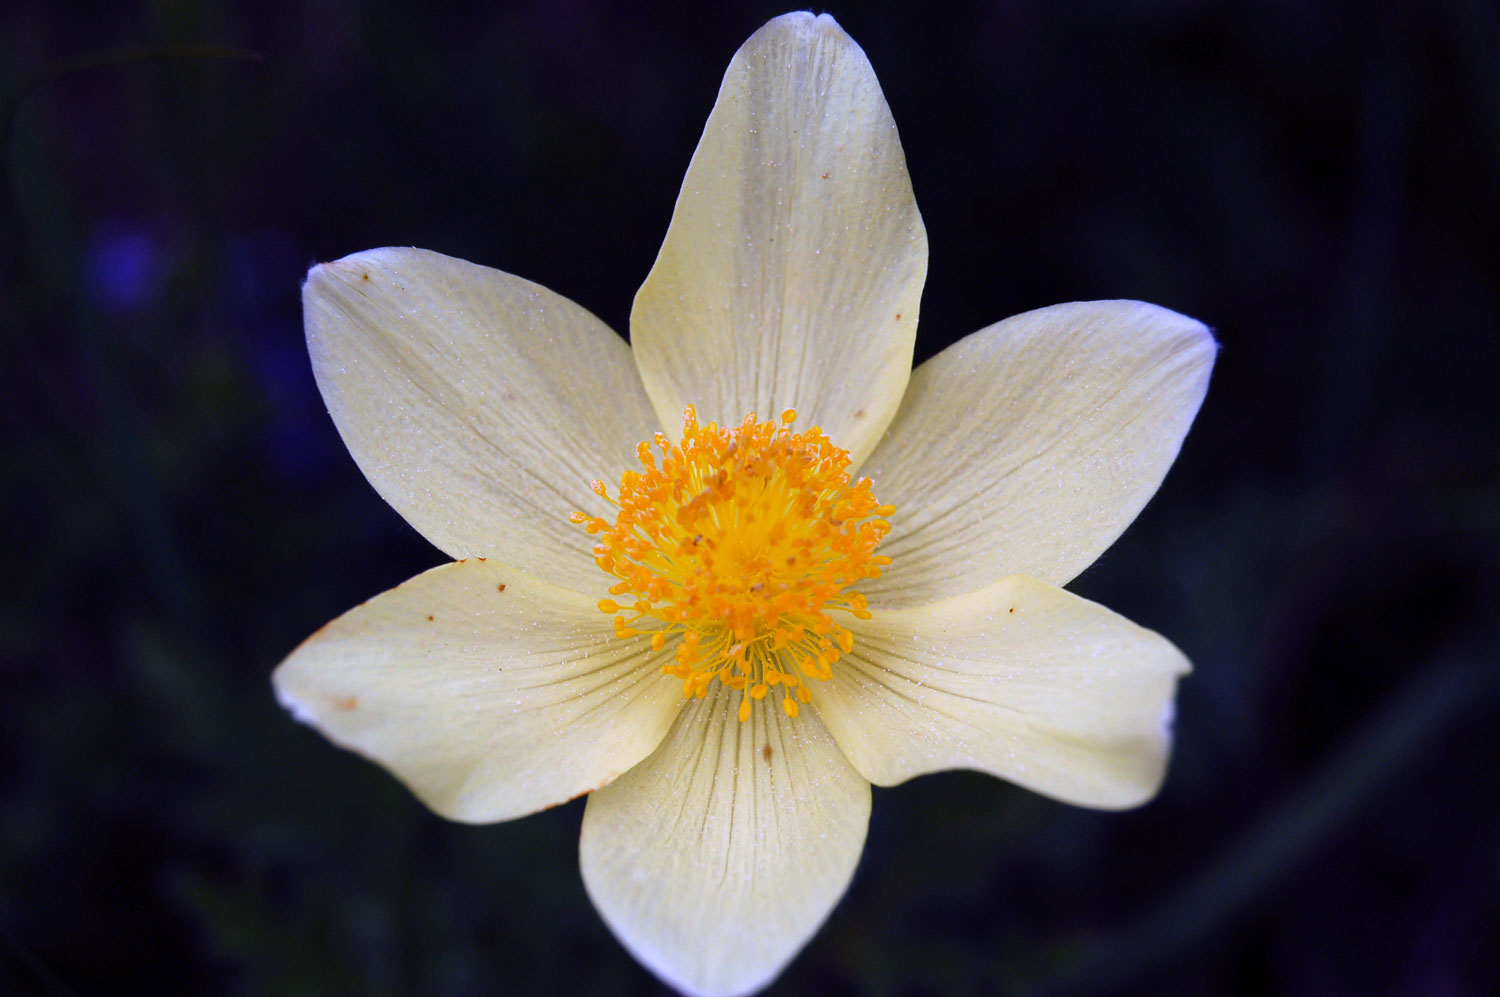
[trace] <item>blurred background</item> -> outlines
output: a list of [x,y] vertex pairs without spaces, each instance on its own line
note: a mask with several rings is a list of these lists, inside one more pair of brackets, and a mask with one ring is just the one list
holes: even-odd
[[[590,909],[576,867],[581,801],[522,821],[479,828],[444,823],[375,766],[331,746],[276,707],[268,673],[306,634],[353,605],[443,560],[367,486],[324,412],[305,357],[298,288],[310,264],[381,245],[416,245],[515,272],[575,299],[622,332],[730,55],[780,4],[608,4],[591,0],[443,5],[177,0],[101,5],[37,0],[0,9],[0,509],[7,556],[0,633],[0,993],[319,994],[659,993]],[[980,5],[848,4],[827,8],[869,53],[897,119],[932,248],[917,359],[1000,317],[1058,301],[1131,296],[1207,321],[1224,346],[1206,404],[1166,485],[1125,537],[1071,587],[1173,638],[1197,666],[1180,691],[1175,762],[1158,801],[1123,815],[1072,809],[977,774],[947,773],[876,792],[867,850],[849,893],[773,994],[1237,993],[1462,995],[1500,992],[1500,641],[1496,631],[1500,536],[1496,345],[1500,317],[1500,14],[1489,0],[1219,4],[1186,0],[1015,1]]]

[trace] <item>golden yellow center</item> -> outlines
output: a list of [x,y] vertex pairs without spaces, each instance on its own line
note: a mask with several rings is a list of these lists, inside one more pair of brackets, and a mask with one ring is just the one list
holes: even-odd
[[810,698],[809,681],[830,679],[835,660],[852,649],[852,634],[833,620],[834,611],[868,619],[865,598],[852,586],[878,576],[891,559],[873,552],[889,531],[893,507],[878,504],[867,477],[850,484],[848,451],[834,445],[818,427],[793,433],[794,410],[783,411],[780,422],[758,422],[753,412],[734,428],[698,424],[694,408],[687,407],[680,445],[657,433],[653,444],[642,441],[636,449],[642,470],[626,470],[614,498],[601,480],[592,489],[618,509],[614,522],[576,512],[569,518],[601,539],[593,549],[598,567],[618,579],[598,608],[613,615],[616,635],[624,639],[650,632],[655,650],[678,636],[674,657],[662,670],[682,680],[684,695],[703,697],[714,678],[745,693],[738,712],[741,722],[749,718],[752,704],[779,688],[784,711],[793,718]]

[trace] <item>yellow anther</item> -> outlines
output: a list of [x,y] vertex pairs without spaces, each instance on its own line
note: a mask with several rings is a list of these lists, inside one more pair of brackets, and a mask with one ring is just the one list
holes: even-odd
[[778,423],[748,415],[736,425],[700,424],[689,406],[678,445],[661,434],[635,448],[641,470],[625,471],[613,499],[602,481],[591,482],[592,491],[618,509],[614,523],[576,511],[568,519],[598,537],[594,562],[615,578],[608,595],[632,600],[600,599],[599,610],[615,615],[614,630],[619,638],[649,632],[653,650],[662,652],[673,637],[681,637],[662,671],[682,681],[685,697],[703,697],[715,678],[743,695],[737,713],[743,721],[774,686],[783,687],[783,711],[795,718],[798,702],[811,703],[810,681],[831,679],[833,662],[853,648],[853,633],[835,623],[832,612],[869,619],[866,601],[854,586],[878,576],[891,559],[873,552],[889,532],[892,507],[876,501],[868,477],[850,482],[848,452],[834,445],[817,427],[793,433],[796,410],[785,408]]

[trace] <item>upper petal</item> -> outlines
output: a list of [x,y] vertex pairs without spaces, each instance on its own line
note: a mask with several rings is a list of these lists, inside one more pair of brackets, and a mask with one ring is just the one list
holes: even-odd
[[813,934],[846,889],[862,851],[871,805],[870,785],[852,769],[821,723],[810,712],[792,720],[765,699],[744,724],[735,718],[741,695],[715,682],[706,697],[687,706],[655,754],[587,801],[580,844],[581,868],[587,891],[606,922],[635,957],[672,986],[691,994],[745,994],[767,985]]
[[831,17],[799,12],[773,19],[748,40],[732,61],[687,173],[664,244],[633,305],[631,335],[642,377],[660,418],[670,425],[693,403],[702,422],[736,423],[751,410],[768,419],[793,406],[804,425],[818,425],[858,461],[867,455],[894,414],[910,371],[917,313],[927,262],[927,243],[892,116],[865,54]]
[[377,249],[313,268],[302,290],[308,343],[317,382],[337,428],[363,472],[384,498],[430,541],[452,556],[497,555],[540,578],[591,593],[602,576],[592,561],[592,538],[566,520],[570,511],[593,508],[590,480],[612,477],[632,460],[636,442],[649,438],[657,424],[624,342],[586,310],[544,288],[496,270],[416,249]]
[[916,605],[978,588],[1008,574],[1023,573],[1062,585],[1090,564],[1119,536],[1159,487],[1204,397],[1217,346],[1203,324],[1162,308],[1136,301],[1068,303],[1025,313],[979,331],[933,357],[914,372],[899,414],[861,473],[871,476],[880,499],[898,507],[881,552],[894,558],[884,577],[862,585],[873,605]]
[[1105,808],[1134,807],[1156,794],[1170,750],[1173,701],[1177,679],[1190,669],[1187,660],[1170,642],[1103,607],[1029,577],[1015,575],[976,592],[917,609],[881,611],[854,625],[854,649],[836,663],[833,678],[814,689],[813,705],[857,769],[876,784],[890,785],[927,772],[956,768],[983,770],[1068,803]]
[[607,783],[655,750],[681,706],[680,684],[663,677],[647,638],[618,640],[593,602],[492,560],[472,559],[435,568],[337,618],[303,643],[273,674],[277,696],[287,708],[337,743],[381,763],[435,811],[453,820],[480,822],[504,820],[556,805]]

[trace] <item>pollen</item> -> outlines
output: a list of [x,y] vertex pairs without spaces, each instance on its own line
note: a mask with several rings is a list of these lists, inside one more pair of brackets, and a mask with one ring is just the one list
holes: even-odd
[[675,646],[663,672],[681,681],[684,696],[703,698],[714,680],[743,693],[738,718],[748,721],[754,704],[771,698],[791,718],[814,697],[810,684],[832,678],[834,663],[853,648],[853,636],[839,618],[869,619],[865,598],[853,586],[879,576],[891,558],[874,553],[889,531],[894,507],[877,502],[868,477],[851,482],[849,452],[836,446],[818,427],[794,433],[795,410],[785,409],[777,421],[758,421],[753,412],[733,428],[699,424],[693,406],[685,410],[681,442],[674,444],[662,433],[636,447],[641,470],[626,470],[614,496],[600,480],[591,489],[616,509],[614,522],[575,511],[569,519],[600,539],[593,551],[597,565],[615,580],[597,608],[612,616],[616,637],[626,638],[649,633],[654,650]]

